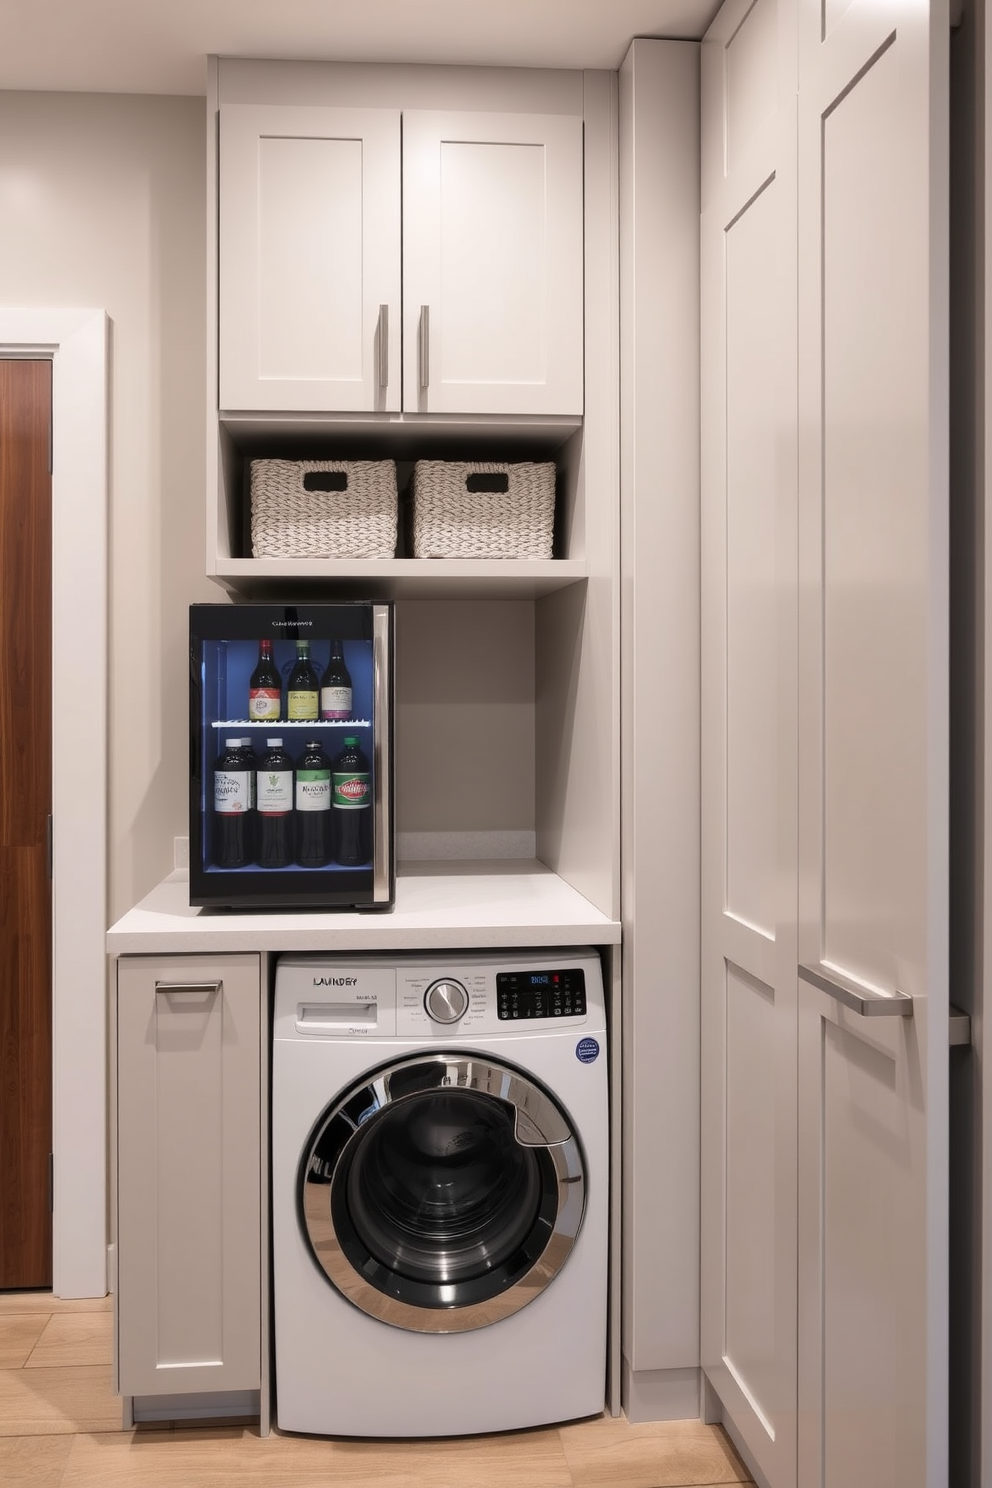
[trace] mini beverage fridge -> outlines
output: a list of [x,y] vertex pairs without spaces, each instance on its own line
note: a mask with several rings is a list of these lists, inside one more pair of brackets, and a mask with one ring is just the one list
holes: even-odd
[[395,891],[392,802],[393,606],[387,603],[345,601],[309,604],[238,603],[190,606],[190,904],[221,909],[390,909]]

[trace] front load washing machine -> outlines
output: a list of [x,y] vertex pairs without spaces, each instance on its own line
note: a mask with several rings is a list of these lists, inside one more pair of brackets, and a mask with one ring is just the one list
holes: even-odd
[[588,948],[397,958],[284,955],[277,966],[272,1057],[272,1216],[276,1413],[282,1430],[348,1436],[435,1436],[515,1429],[599,1413],[605,1404],[609,1153],[606,1019],[599,958]]

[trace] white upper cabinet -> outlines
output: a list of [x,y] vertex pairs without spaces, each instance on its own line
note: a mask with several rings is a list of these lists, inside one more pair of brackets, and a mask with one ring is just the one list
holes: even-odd
[[575,117],[407,111],[403,118],[403,165],[404,409],[418,412],[574,414],[582,413],[582,123]]
[[220,109],[219,212],[219,407],[225,411],[346,412],[575,415],[582,413],[583,283],[582,121],[579,117],[339,107],[326,105],[230,104]]
[[320,411],[398,411],[400,407],[400,116],[398,110],[235,104],[220,111],[219,226],[220,408],[234,410]]

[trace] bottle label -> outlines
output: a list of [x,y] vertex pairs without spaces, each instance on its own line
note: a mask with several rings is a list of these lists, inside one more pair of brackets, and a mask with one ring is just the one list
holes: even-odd
[[278,720],[280,711],[280,691],[273,689],[261,688],[251,690],[249,696],[249,719],[253,721],[260,720]]
[[321,717],[326,720],[345,720],[350,719],[352,712],[352,688],[340,686],[330,686],[321,688]]
[[252,776],[250,771],[232,771],[219,769],[214,772],[214,809],[219,814],[240,814],[250,810],[252,803]]
[[302,720],[312,721],[318,719],[318,692],[310,690],[305,691],[289,691],[287,698],[289,721]]
[[331,801],[330,771],[326,770],[311,770],[301,769],[296,772],[296,810],[301,811],[322,811],[330,809]]
[[335,808],[348,810],[365,808],[371,804],[370,795],[370,778],[368,773],[334,772],[333,777],[333,804]]
[[293,806],[293,773],[289,770],[267,771],[259,768],[256,776],[257,786],[257,808],[260,813],[266,815],[278,815],[290,813]]

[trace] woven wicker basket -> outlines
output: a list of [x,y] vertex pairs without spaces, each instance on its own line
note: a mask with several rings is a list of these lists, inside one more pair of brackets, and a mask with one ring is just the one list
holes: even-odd
[[449,462],[424,460],[415,463],[413,482],[413,551],[415,557],[459,558],[544,559],[552,558],[556,469],[554,463]]
[[251,543],[253,557],[393,558],[397,532],[397,487],[394,461],[302,461],[259,459],[250,463]]

